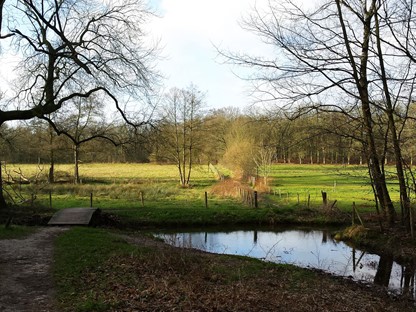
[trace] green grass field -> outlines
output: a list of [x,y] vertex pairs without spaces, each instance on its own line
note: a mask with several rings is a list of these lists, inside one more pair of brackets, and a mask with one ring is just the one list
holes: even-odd
[[[326,192],[330,204],[337,199],[337,207],[343,210],[350,210],[354,201],[359,208],[366,210],[375,208],[374,197],[370,183],[367,168],[363,166],[318,165],[274,165],[272,172],[272,180],[271,184],[273,195],[271,198],[283,204],[297,204],[299,195],[299,203],[306,206],[310,195],[310,205],[316,207],[322,204],[322,196],[321,191]],[[398,186],[393,177],[390,177],[390,182],[389,187],[393,201],[398,201]]]
[[[310,218],[312,210],[322,212],[322,200],[321,191],[327,192],[329,205],[336,201],[336,208],[343,212],[350,212],[354,201],[361,212],[375,212],[374,199],[368,179],[366,166],[304,165],[274,164],[269,184],[270,192],[260,194],[259,209],[251,208],[241,203],[239,198],[222,196],[211,192],[212,186],[218,183],[214,174],[208,170],[208,166],[195,166],[192,176],[191,188],[183,188],[179,186],[177,168],[173,165],[143,164],[80,164],[81,184],[75,185],[71,183],[73,165],[56,165],[55,171],[58,183],[50,185],[46,181],[47,168],[34,165],[13,165],[9,164],[5,167],[9,175],[14,175],[14,180],[19,179],[17,172],[22,172],[25,177],[39,177],[39,182],[26,185],[7,185],[6,189],[15,203],[25,205],[35,213],[52,205],[52,210],[74,207],[89,207],[92,193],[93,206],[117,215],[121,218],[140,225],[195,225],[218,224],[268,224],[278,222],[296,222]],[[392,178],[390,187],[393,200],[398,201],[398,187]],[[330,222],[327,217],[313,216],[312,222]],[[208,192],[208,208],[205,207],[205,192]],[[34,203],[30,203],[34,193]],[[143,193],[144,203],[140,200]]]

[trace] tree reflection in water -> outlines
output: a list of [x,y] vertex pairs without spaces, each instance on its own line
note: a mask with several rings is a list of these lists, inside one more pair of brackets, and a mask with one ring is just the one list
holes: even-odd
[[336,275],[350,277],[356,280],[365,281],[386,287],[390,291],[412,296],[416,300],[415,289],[416,259],[408,263],[402,261],[395,260],[392,255],[387,254],[375,255],[333,240],[330,230],[292,230],[277,231],[264,230],[244,231],[214,232],[204,231],[167,234],[154,234],[169,244],[185,248],[194,248],[214,253],[242,255],[273,262],[293,264],[302,267],[321,269]]

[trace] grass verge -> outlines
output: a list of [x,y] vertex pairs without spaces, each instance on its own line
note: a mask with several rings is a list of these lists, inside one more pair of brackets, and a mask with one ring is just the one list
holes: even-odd
[[[54,257],[54,275],[56,278],[60,310],[65,311],[98,311],[109,306],[99,300],[96,300],[94,294],[96,290],[89,288],[89,282],[92,277],[89,275],[89,280],[85,280],[85,276],[94,272],[98,275],[102,267],[112,255],[125,255],[135,251],[135,248],[117,237],[104,230],[89,228],[76,227],[64,233],[57,239]],[[104,285],[109,277],[103,274],[101,277]]]

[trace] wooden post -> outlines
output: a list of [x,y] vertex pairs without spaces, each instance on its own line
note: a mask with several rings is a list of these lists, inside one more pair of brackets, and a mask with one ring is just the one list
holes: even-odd
[[258,192],[256,191],[254,191],[254,207],[257,208],[258,208]]
[[355,202],[353,202],[352,213],[352,225],[356,224],[355,223]]
[[93,194],[91,191],[90,196],[90,206],[92,209],[93,205]]
[[141,193],[139,193],[142,206],[143,208],[144,206],[144,195],[142,191],[139,192]]
[[52,192],[50,189],[49,194],[49,206],[51,210],[52,208]]
[[299,193],[297,193],[297,203],[299,206],[300,202]]
[[327,197],[327,193],[323,191],[321,191],[322,198],[323,202],[323,207],[326,208],[327,208],[327,199],[328,201]]
[[205,193],[205,208],[208,208],[208,194],[206,190]]
[[310,194],[308,193],[307,207],[308,208],[310,208]]
[[357,208],[356,210],[355,202],[353,202],[353,212],[357,217],[361,225],[364,226],[364,224],[359,214]]

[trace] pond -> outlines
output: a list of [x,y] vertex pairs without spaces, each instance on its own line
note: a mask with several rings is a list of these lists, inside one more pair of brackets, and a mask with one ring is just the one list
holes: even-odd
[[291,229],[287,230],[239,230],[215,232],[205,231],[166,233],[158,233],[154,236],[161,238],[167,243],[178,247],[199,249],[208,252],[222,254],[241,255],[277,263],[292,264],[301,267],[319,269],[332,274],[370,283],[374,283],[386,287],[389,291],[399,294],[409,294],[415,299],[415,261],[409,264],[397,263],[392,256],[374,254],[351,247],[344,243],[331,239],[331,230],[310,230]]

